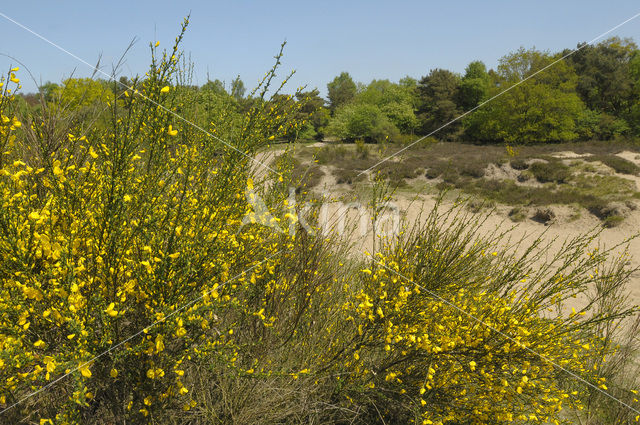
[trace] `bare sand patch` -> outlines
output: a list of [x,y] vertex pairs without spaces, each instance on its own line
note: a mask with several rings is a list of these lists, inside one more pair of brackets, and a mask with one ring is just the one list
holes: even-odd
[[640,154],[636,152],[626,151],[624,151],[617,154],[616,155],[620,157],[636,164],[636,165],[640,165]]
[[557,152],[552,154],[553,157],[561,159],[577,159],[591,156],[593,155],[588,153],[586,154],[579,154],[575,152],[571,151],[560,151],[562,152]]
[[[482,222],[481,233],[488,234],[497,230],[501,232],[509,230],[509,238],[503,241],[505,246],[490,247],[495,250],[512,249],[514,254],[523,254],[539,236],[543,239],[542,245],[549,248],[547,257],[539,260],[540,266],[561,249],[565,241],[576,238],[593,229],[601,229],[599,235],[592,248],[606,249],[618,246],[614,253],[618,255],[623,253],[626,241],[640,229],[640,211],[633,211],[618,227],[602,229],[602,222],[590,214],[582,214],[579,218],[575,219],[575,210],[569,206],[551,205],[557,217],[553,224],[547,225],[536,222],[529,218],[519,223],[513,223],[508,217],[509,207],[499,206]],[[405,224],[412,225],[424,222],[428,214],[436,204],[436,199],[428,194],[411,198],[395,197],[393,203],[399,210]],[[375,239],[370,223],[364,232],[361,228],[353,232],[350,241],[353,245],[354,251],[364,256],[364,252],[370,252],[374,247]],[[636,273],[631,276],[628,286],[629,303],[640,306],[640,273]],[[640,237],[628,242],[629,266],[633,268],[640,267]],[[569,310],[573,307],[578,308],[585,300],[577,298],[566,305]],[[357,227],[360,223],[354,208],[350,224]],[[516,241],[521,241],[515,250],[506,246]],[[453,203],[444,203],[442,209],[453,207]],[[381,233],[388,232],[389,228],[380,228]],[[350,229],[349,224],[340,229]],[[335,209],[333,217],[339,217]],[[487,210],[476,214],[487,214]]]

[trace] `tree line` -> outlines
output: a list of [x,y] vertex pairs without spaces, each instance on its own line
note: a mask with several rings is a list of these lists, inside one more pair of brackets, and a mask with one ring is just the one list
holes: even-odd
[[[556,53],[522,48],[501,58],[496,69],[488,69],[482,61],[471,61],[462,74],[439,68],[431,69],[428,74],[418,79],[407,76],[395,83],[387,79],[374,80],[367,84],[356,82],[348,72],[342,72],[327,84],[327,100],[320,96],[319,90],[300,91],[289,97],[298,106],[289,131],[284,132],[284,138],[290,141],[328,138],[374,142],[405,142],[418,136],[431,135],[441,140],[454,141],[525,143],[560,142],[597,139],[602,140],[640,136],[640,55],[638,47],[633,40],[614,37],[595,45],[579,44],[577,51],[565,50]],[[263,100],[257,93],[247,93],[243,82],[239,76],[228,85],[217,79],[200,86],[184,83],[176,87],[183,97],[185,108],[199,109],[203,124],[210,125],[209,120],[223,111],[239,119]],[[48,83],[39,88],[41,93],[22,95],[25,107],[36,107],[39,99],[76,110],[81,106],[88,107],[118,99],[133,82],[122,76],[119,83],[88,79],[67,79],[61,84]]]
[[[388,138],[402,140],[404,135],[432,135],[440,140],[461,140],[484,142],[530,143],[595,139],[608,140],[618,137],[631,137],[640,135],[640,56],[637,45],[631,40],[615,37],[595,45],[579,44],[576,53],[568,50],[553,53],[521,48],[502,57],[496,69],[488,69],[480,60],[469,63],[462,75],[446,69],[433,69],[418,80],[406,77],[396,83],[385,80],[375,80],[367,85],[355,82],[347,72],[343,72],[328,84],[328,118],[325,126],[315,130],[324,134],[345,139],[363,139],[379,142]],[[466,111],[473,111],[459,119]]]

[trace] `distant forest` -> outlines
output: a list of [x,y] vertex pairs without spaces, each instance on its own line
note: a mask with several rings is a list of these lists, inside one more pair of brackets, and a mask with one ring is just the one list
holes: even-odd
[[[290,131],[284,126],[283,138],[289,141],[332,138],[349,141],[362,140],[369,142],[405,142],[419,136],[431,134],[441,140],[493,143],[502,142],[517,144],[587,140],[608,140],[640,136],[640,50],[633,40],[614,37],[595,45],[580,44],[573,54],[569,49],[555,53],[523,48],[502,57],[496,69],[488,69],[482,61],[470,61],[463,75],[444,69],[432,69],[419,79],[408,76],[394,83],[386,79],[372,81],[368,84],[354,81],[349,72],[342,72],[327,84],[328,99],[321,98],[318,90],[301,91],[289,96],[298,113],[291,120],[304,121],[303,125],[291,125]],[[40,93],[20,95],[25,108],[38,109],[42,101],[64,108],[90,107],[119,98],[134,82],[122,76],[120,84],[104,80],[68,79],[61,84],[48,83],[40,87]],[[183,96],[185,108],[201,108],[203,118],[211,117],[210,110],[241,116],[264,100],[258,92],[247,93],[243,81],[238,77],[228,85],[218,80],[210,81],[199,87],[184,81],[176,82],[176,88]],[[472,111],[444,128],[438,129],[468,111]],[[507,89],[500,97],[492,98]]]

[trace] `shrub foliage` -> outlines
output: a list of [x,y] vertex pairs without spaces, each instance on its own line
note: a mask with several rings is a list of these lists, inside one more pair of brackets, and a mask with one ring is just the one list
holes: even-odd
[[[287,95],[266,96],[280,58],[252,95],[242,120],[227,124],[224,108],[197,109],[179,83],[178,63],[180,35],[171,51],[161,53],[153,46],[150,71],[87,120],[87,114],[64,116],[44,105],[41,113],[17,117],[14,104],[15,70],[3,84],[0,111],[0,412],[2,423],[70,424],[75,423],[421,423],[425,424],[540,423],[563,420],[566,409],[583,409],[586,387],[566,374],[565,369],[604,390],[608,389],[600,373],[603,357],[614,351],[614,342],[600,337],[602,330],[632,312],[624,307],[622,292],[629,274],[624,257],[609,258],[611,253],[592,249],[596,233],[570,241],[549,261],[539,265],[548,253],[539,240],[519,256],[496,248],[507,245],[507,233],[481,234],[483,223],[459,206],[445,212],[436,207],[419,226],[409,227],[399,239],[381,244],[368,261],[346,255],[347,244],[333,236],[302,232],[287,190],[292,178],[291,169],[257,173],[253,159],[258,149],[296,129],[295,115],[298,107]],[[178,110],[187,116],[195,110],[209,122],[206,134],[175,115]],[[585,299],[584,307],[564,315],[563,302],[578,295]],[[252,209],[256,195],[266,200],[270,218]],[[274,178],[271,185],[254,184],[255,175]],[[371,210],[380,212],[380,192],[376,190]]]

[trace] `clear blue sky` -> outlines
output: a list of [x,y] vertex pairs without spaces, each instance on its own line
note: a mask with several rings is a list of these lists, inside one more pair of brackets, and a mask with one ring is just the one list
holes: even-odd
[[[195,83],[205,83],[208,71],[212,79],[218,78],[230,82],[238,73],[248,87],[252,87],[270,67],[281,42],[288,40],[281,75],[294,68],[297,72],[291,87],[307,84],[309,88],[318,87],[325,95],[327,82],[342,71],[349,71],[356,81],[365,82],[385,78],[396,81],[406,75],[419,78],[438,66],[462,73],[468,62],[479,59],[492,69],[501,56],[522,46],[554,51],[575,47],[577,43],[591,39],[640,11],[640,3],[630,0],[620,1],[564,0],[527,2],[507,0],[497,1],[314,1],[180,1],[166,2],[139,0],[119,1],[22,1],[3,2],[0,11],[91,63],[101,54],[105,72],[109,72],[132,38],[139,40],[127,57],[121,75],[144,74],[149,60],[148,43],[159,39],[162,47],[169,47],[178,32],[182,18],[191,12],[191,23],[182,47],[195,64]],[[76,76],[89,76],[90,69],[0,16],[0,53],[13,56],[26,64],[38,81],[60,81],[74,71]],[[640,17],[611,34],[640,40]],[[21,73],[25,92],[34,91],[37,86]],[[0,70],[16,62],[0,55]]]

